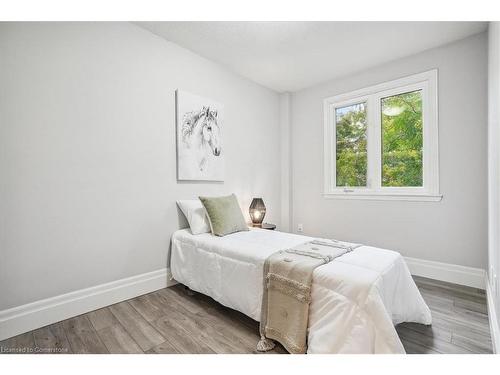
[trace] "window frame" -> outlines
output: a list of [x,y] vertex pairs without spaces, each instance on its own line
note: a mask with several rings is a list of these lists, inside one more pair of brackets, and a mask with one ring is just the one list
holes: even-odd
[[[414,201],[440,201],[442,197],[439,188],[438,96],[437,77],[438,71],[432,70],[349,92],[324,99],[324,197],[338,199],[406,200]],[[382,187],[382,130],[381,99],[388,97],[417,90],[421,91],[422,98],[423,134],[423,187]],[[366,102],[367,134],[367,187],[336,187],[336,122],[335,109],[362,102]]]

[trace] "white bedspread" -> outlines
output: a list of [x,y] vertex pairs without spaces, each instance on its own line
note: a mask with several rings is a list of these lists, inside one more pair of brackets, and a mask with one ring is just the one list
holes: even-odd
[[[404,349],[393,325],[403,322],[431,323],[430,311],[420,294],[401,255],[397,252],[366,246],[362,246],[316,269],[313,274],[312,301],[310,308],[308,340],[308,353],[404,353]],[[171,270],[174,278],[194,290],[212,297],[222,304],[239,311],[259,321],[261,309],[263,266],[265,260],[271,253],[313,240],[309,237],[275,231],[256,229],[246,232],[240,232],[219,238],[210,234],[192,235],[188,229],[176,231],[172,238]]]

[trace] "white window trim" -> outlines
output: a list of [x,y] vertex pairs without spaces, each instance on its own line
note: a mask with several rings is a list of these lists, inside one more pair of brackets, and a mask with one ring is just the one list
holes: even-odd
[[[324,197],[336,199],[363,199],[386,200],[427,201],[440,201],[442,197],[439,187],[438,97],[437,76],[437,69],[413,75],[343,94],[324,99]],[[423,122],[423,187],[381,187],[381,132],[380,99],[385,97],[415,90],[422,90]],[[336,186],[336,148],[335,109],[364,101],[367,101],[367,152],[368,156],[367,175],[367,187],[351,187],[345,188]]]

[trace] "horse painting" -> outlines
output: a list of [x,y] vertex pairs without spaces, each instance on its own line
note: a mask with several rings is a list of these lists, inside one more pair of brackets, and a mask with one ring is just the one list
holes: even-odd
[[182,130],[182,138],[187,147],[193,150],[196,155],[197,164],[201,173],[207,166],[208,158],[211,154],[216,157],[220,156],[221,151],[220,140],[220,129],[217,120],[217,110],[211,110],[210,107],[203,107],[201,110],[189,112],[184,115]]
[[177,91],[177,95],[178,143],[178,178],[181,180],[211,180],[222,181],[223,163],[220,120],[220,106],[207,99],[202,98],[192,94]]

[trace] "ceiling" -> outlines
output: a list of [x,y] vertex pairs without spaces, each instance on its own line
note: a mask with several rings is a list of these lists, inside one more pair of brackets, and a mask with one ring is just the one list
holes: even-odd
[[487,29],[487,22],[138,22],[137,24],[162,37],[224,66],[238,74],[278,92],[292,92],[331,79],[347,75],[374,66],[413,54],[479,33]]

